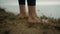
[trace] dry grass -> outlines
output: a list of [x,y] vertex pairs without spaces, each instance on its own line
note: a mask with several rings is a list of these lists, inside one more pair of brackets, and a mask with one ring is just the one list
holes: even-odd
[[60,34],[60,19],[56,19],[52,18],[49,17],[49,18],[45,16],[40,17],[42,21],[41,22],[40,24],[34,24],[34,25],[26,23],[27,18],[25,19],[20,19],[16,18],[19,17],[10,12],[6,12],[5,10],[0,8],[0,34]]

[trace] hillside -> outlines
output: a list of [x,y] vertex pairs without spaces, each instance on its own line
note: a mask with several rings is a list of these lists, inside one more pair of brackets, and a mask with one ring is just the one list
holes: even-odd
[[40,17],[41,21],[41,23],[39,24],[29,24],[26,22],[28,18],[22,19],[18,19],[18,15],[16,15],[10,12],[6,12],[5,10],[0,8],[0,34],[60,34],[60,18],[58,19],[56,19],[44,16],[44,15]]

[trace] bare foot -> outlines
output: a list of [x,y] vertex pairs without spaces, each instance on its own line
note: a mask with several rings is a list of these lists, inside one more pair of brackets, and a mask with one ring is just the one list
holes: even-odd
[[18,18],[21,19],[25,19],[23,18],[28,17],[24,14],[20,14]]
[[28,23],[40,23],[41,22],[38,18],[34,17],[29,17],[28,19]]

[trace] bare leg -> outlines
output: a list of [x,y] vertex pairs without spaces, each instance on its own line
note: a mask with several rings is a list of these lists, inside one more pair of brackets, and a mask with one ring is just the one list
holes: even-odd
[[26,18],[25,6],[26,5],[21,5],[19,6],[20,10],[20,13],[19,18],[22,18],[22,20],[25,16]]
[[39,18],[37,18],[36,10],[35,6],[28,6],[29,14],[28,22],[33,23],[39,23],[40,22]]

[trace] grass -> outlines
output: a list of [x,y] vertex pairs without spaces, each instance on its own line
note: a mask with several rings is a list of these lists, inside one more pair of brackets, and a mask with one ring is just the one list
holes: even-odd
[[[0,34],[60,34],[60,17],[59,19],[55,19],[53,18],[47,17],[44,15],[40,17],[42,21],[41,20],[41,24],[34,24],[34,25],[26,23],[27,18],[25,19],[19,19],[17,18],[18,16],[10,12],[6,12],[5,10],[0,8]],[[45,22],[46,20],[48,23]],[[44,23],[43,21],[44,20]],[[43,23],[43,24],[42,25],[42,23]]]

